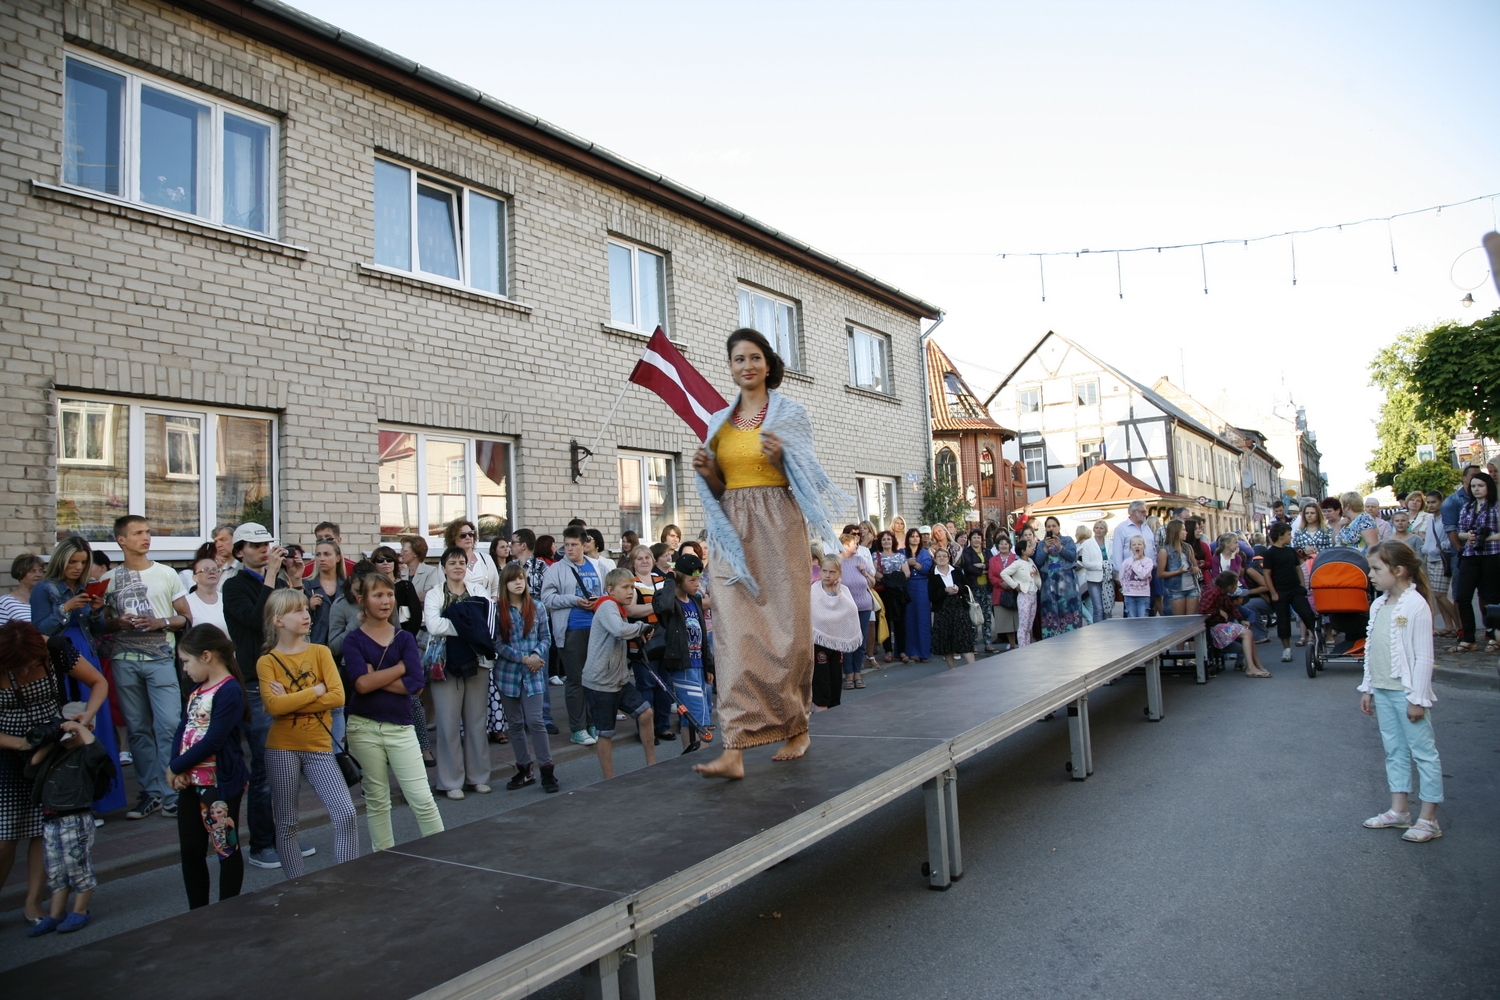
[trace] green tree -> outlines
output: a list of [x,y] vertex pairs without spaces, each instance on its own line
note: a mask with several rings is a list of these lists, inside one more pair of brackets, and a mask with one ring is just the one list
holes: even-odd
[[1372,384],[1384,390],[1385,395],[1376,424],[1377,446],[1366,468],[1375,475],[1375,486],[1393,485],[1396,477],[1409,466],[1415,465],[1418,445],[1434,445],[1438,455],[1445,455],[1453,438],[1467,425],[1466,415],[1422,416],[1419,394],[1413,386],[1413,373],[1431,331],[1412,329],[1405,332],[1393,343],[1380,350],[1370,366]]
[[1420,418],[1463,418],[1477,434],[1488,437],[1500,437],[1500,309],[1488,316],[1468,325],[1441,324],[1426,332],[1411,368],[1408,386],[1418,399],[1417,414]]
[[1398,498],[1404,497],[1413,491],[1427,492],[1433,490],[1438,490],[1446,496],[1455,490],[1461,479],[1461,472],[1446,461],[1435,460],[1412,464],[1395,476],[1392,485]]
[[961,488],[957,483],[934,479],[930,474],[925,476],[921,484],[923,497],[921,508],[921,516],[923,523],[930,524],[951,521],[962,524],[969,509]]

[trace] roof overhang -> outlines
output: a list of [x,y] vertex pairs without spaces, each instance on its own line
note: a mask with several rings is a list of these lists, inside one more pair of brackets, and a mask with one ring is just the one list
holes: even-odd
[[720,202],[541,119],[276,0],[171,0],[175,5],[277,49],[285,51],[642,198],[912,316],[937,320],[941,309]]

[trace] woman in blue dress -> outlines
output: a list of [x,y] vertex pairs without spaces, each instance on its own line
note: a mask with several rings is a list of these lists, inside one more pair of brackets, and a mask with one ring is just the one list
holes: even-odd
[[1041,576],[1039,603],[1041,634],[1045,638],[1077,629],[1082,625],[1081,606],[1076,577],[1077,554],[1074,542],[1061,534],[1058,518],[1048,517],[1044,523],[1045,535],[1034,556]]
[[[92,560],[92,551],[87,541],[75,534],[59,542],[48,563],[46,576],[33,590],[31,597],[32,622],[47,638],[60,635],[69,639],[82,657],[98,671],[100,663],[95,637],[104,631],[103,595],[91,597],[86,591]],[[127,801],[121,771],[116,767],[108,792],[93,803],[93,813],[100,814],[125,808]],[[95,727],[95,737],[114,762],[119,759],[119,745],[107,708]],[[70,676],[67,681],[69,701],[88,701],[89,688]]]
[[922,545],[922,530],[914,528],[906,533],[906,547],[902,550],[909,573],[906,582],[908,599],[905,622],[906,656],[922,662],[930,661],[931,654],[931,608],[928,588],[933,564],[931,553]]

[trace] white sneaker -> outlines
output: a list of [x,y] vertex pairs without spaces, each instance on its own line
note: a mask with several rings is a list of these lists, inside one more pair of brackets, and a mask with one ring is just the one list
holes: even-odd
[[492,790],[490,785],[481,783],[474,785],[473,790],[478,794],[489,794]]
[[1291,648],[1283,648],[1280,658],[1281,662],[1291,662],[1293,657]]
[[465,794],[462,789],[450,789],[445,792],[446,797],[450,800],[458,801],[465,799]]
[[1391,809],[1383,813],[1365,820],[1362,825],[1367,829],[1408,828],[1412,826],[1410,812],[1396,812]]
[[1408,842],[1421,843],[1440,838],[1443,834],[1436,820],[1419,819],[1403,834],[1402,839]]
[[565,682],[563,678],[555,676],[549,676],[548,683],[553,686],[563,686]]

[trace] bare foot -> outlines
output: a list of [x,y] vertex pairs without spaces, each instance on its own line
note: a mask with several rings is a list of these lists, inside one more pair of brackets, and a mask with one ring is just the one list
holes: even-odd
[[810,746],[810,737],[806,731],[787,740],[780,751],[772,757],[772,761],[785,761],[797,759],[804,755]]
[[726,748],[719,758],[710,763],[695,765],[693,769],[702,776],[709,778],[723,778],[736,780],[744,778],[744,770],[742,758],[742,751]]

